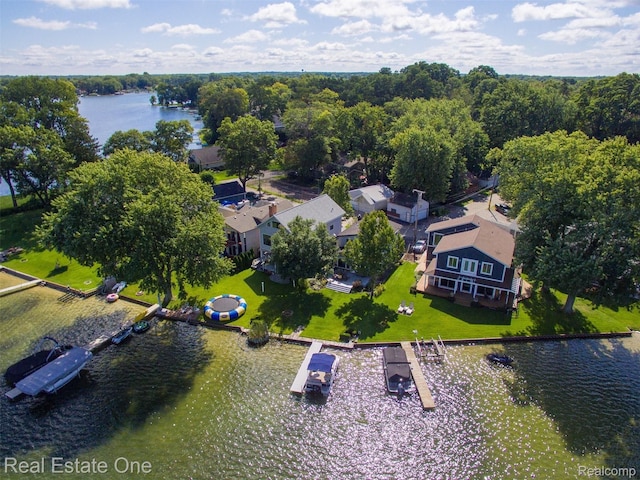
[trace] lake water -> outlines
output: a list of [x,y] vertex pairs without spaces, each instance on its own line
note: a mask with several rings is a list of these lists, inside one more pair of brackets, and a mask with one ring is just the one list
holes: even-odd
[[[153,131],[158,120],[171,121],[188,119],[194,129],[194,141],[188,148],[201,148],[196,144],[197,138],[196,133],[203,128],[203,123],[194,112],[178,108],[169,108],[151,105],[150,101],[151,93],[131,93],[123,95],[91,96],[81,97],[78,107],[80,115],[88,121],[91,135],[97,139],[101,147],[114,132],[135,129],[142,131]],[[8,186],[4,181],[0,181],[0,196],[10,194]]]
[[[55,395],[41,398],[24,398],[14,403],[0,398],[0,460],[45,462],[48,474],[9,474],[8,478],[87,478],[87,475],[51,475],[51,457],[61,457],[68,462],[104,461],[109,471],[89,478],[215,479],[531,479],[586,478],[587,468],[640,468],[640,338],[511,344],[502,346],[450,346],[445,363],[422,365],[437,406],[434,411],[423,412],[416,393],[400,401],[385,392],[381,348],[336,352],[342,361],[333,391],[327,402],[292,396],[288,391],[306,351],[306,347],[273,341],[261,349],[248,348],[245,337],[233,333],[156,320],[152,329],[119,346],[110,346],[95,356],[81,376]],[[115,327],[142,309],[119,301],[112,305],[95,298],[60,303],[60,294],[42,286],[0,298],[0,371],[30,352],[41,336],[49,334],[66,343],[84,344],[106,329]],[[491,350],[503,351],[516,359],[516,368],[501,368],[488,364],[483,357]],[[134,471],[145,461],[151,470],[147,475]]]

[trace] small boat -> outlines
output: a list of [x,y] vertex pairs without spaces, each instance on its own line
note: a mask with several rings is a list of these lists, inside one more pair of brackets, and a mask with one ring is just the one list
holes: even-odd
[[489,361],[493,363],[509,366],[513,363],[513,359],[507,355],[495,353],[489,353],[486,357],[488,361]]
[[320,394],[325,397],[329,395],[333,384],[339,363],[339,359],[336,355],[325,353],[316,353],[311,356],[308,368],[308,374],[305,386],[305,392],[308,394]]
[[114,335],[111,340],[113,344],[119,344],[121,343],[130,336],[133,330],[132,326],[124,328]]
[[150,324],[145,320],[140,320],[133,324],[132,328],[134,333],[142,333],[146,331],[150,328]]
[[[44,337],[37,346],[33,354],[8,367],[4,375],[8,384],[14,385],[19,381],[28,376],[48,363],[56,359],[66,351],[73,347],[69,345],[60,345],[56,340],[51,337]],[[53,347],[45,349],[42,348],[47,341],[53,342]]]

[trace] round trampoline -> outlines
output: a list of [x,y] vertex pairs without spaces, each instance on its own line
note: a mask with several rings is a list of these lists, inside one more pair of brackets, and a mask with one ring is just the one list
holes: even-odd
[[245,299],[237,295],[223,294],[210,299],[206,302],[203,312],[206,318],[217,321],[228,321],[237,319],[245,313],[247,306]]

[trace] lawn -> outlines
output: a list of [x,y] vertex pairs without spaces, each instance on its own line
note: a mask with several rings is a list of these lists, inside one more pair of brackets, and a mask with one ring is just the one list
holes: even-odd
[[[184,303],[202,305],[211,297],[225,293],[241,295],[248,303],[247,313],[231,324],[248,327],[253,318],[260,317],[270,322],[272,331],[287,334],[303,326],[302,336],[337,341],[346,330],[359,331],[361,341],[395,341],[415,339],[414,331],[426,339],[440,335],[444,339],[495,337],[518,335],[544,335],[557,333],[620,332],[629,328],[640,329],[640,309],[638,303],[613,309],[604,307],[595,308],[588,300],[579,298],[575,303],[576,311],[573,315],[563,315],[560,310],[566,296],[558,292],[543,293],[536,287],[533,297],[520,304],[517,314],[510,315],[486,309],[465,307],[452,303],[446,299],[410,294],[410,287],[414,281],[414,263],[408,262],[398,267],[386,282],[386,289],[381,296],[372,300],[364,293],[344,294],[325,289],[318,291],[303,291],[292,286],[274,283],[262,272],[247,270],[225,278],[210,288],[190,287],[187,299],[175,299],[169,307],[176,307]],[[4,265],[43,279],[84,290],[97,286],[100,280],[93,268],[85,267],[53,251],[38,249],[32,233],[40,220],[41,212],[31,211],[0,218],[0,250],[16,245],[25,248],[25,252],[10,259]],[[138,286],[134,283],[124,290],[123,294],[153,303],[157,301],[155,294],[140,294]],[[414,303],[415,313],[410,316],[397,314],[397,307],[403,301]],[[281,315],[285,311],[290,311],[290,315]]]

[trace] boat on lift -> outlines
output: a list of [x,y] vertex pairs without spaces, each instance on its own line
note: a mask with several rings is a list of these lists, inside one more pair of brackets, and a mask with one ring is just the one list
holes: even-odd
[[[69,345],[60,345],[57,340],[46,335],[38,344],[35,349],[33,354],[23,359],[8,367],[4,375],[6,380],[9,385],[14,386],[18,382],[29,375],[60,356],[66,351],[70,350],[73,347]],[[50,343],[53,345],[46,345]]]

